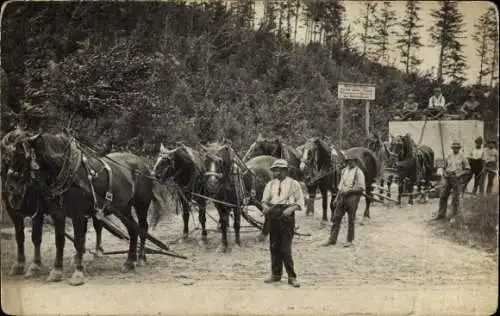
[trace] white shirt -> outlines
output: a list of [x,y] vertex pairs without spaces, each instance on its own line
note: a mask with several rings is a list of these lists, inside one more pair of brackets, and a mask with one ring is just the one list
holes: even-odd
[[352,168],[346,167],[342,170],[342,174],[340,182],[338,189],[341,192],[346,192],[353,189],[365,189],[365,179],[364,174],[361,169],[356,166]]
[[263,193],[262,201],[263,203],[278,204],[293,205],[295,204],[299,206],[301,210],[305,210],[304,198],[300,184],[295,180],[289,177],[285,177],[281,182],[279,179],[274,179],[267,183]]
[[428,108],[445,108],[445,99],[443,95],[440,95],[436,97],[435,95],[432,95],[429,100]]
[[471,151],[470,156],[469,158],[474,159],[483,159],[483,149],[482,147],[478,149],[476,148],[475,148]]

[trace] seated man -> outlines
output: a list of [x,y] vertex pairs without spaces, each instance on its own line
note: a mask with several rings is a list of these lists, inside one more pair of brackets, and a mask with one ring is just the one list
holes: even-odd
[[469,94],[469,99],[466,101],[464,103],[460,109],[461,118],[464,119],[479,119],[480,117],[480,106],[479,101],[476,99],[474,91]]
[[426,110],[426,115],[432,119],[438,119],[446,112],[447,106],[446,101],[444,97],[441,92],[441,89],[438,87],[434,89],[434,94],[429,98],[429,102],[428,107]]
[[407,98],[407,101],[404,102],[402,112],[402,120],[414,120],[418,119],[418,114],[419,105],[415,100],[415,95],[413,94],[409,94]]

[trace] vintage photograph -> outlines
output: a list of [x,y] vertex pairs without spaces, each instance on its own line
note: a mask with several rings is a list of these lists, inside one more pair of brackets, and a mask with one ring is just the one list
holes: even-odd
[[203,0],[121,1],[67,1],[8,1],[2,4],[0,24],[1,106],[0,118],[1,196],[1,308],[10,315],[493,315],[498,306],[499,12],[494,1]]

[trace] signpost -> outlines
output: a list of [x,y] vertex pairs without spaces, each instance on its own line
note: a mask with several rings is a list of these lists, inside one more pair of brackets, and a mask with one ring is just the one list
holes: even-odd
[[339,142],[340,148],[343,148],[343,127],[344,123],[343,119],[344,113],[344,99],[359,100],[365,100],[365,125],[367,136],[369,135],[370,109],[370,101],[375,100],[375,85],[371,84],[355,83],[350,83],[338,82],[338,98],[340,101],[340,140]]

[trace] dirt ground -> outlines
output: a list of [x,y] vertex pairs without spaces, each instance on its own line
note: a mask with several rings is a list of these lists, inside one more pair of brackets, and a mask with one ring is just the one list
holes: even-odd
[[[345,221],[336,247],[324,248],[319,245],[327,239],[329,228],[320,226],[320,200],[316,200],[316,217],[310,218],[298,213],[297,220],[301,232],[311,233],[311,237],[297,237],[294,241],[294,261],[301,285],[300,289],[289,287],[285,281],[272,285],[264,284],[262,280],[270,274],[270,261],[267,243],[256,243],[257,232],[246,227],[242,236],[243,247],[234,246],[234,235],[230,234],[232,252],[224,254],[215,251],[221,238],[217,232],[209,232],[209,243],[207,247],[199,243],[200,233],[195,231],[188,242],[174,242],[171,249],[188,256],[188,261],[157,255],[149,255],[147,265],[138,267],[134,273],[122,274],[120,270],[126,255],[107,256],[98,258],[86,254],[86,284],[77,288],[68,285],[67,280],[71,275],[71,258],[75,250],[68,242],[65,253],[65,281],[53,284],[45,282],[54,259],[54,237],[50,228],[45,232],[42,253],[44,266],[39,278],[27,280],[23,277],[9,277],[7,273],[15,259],[15,240],[2,233],[1,250],[2,278],[2,309],[11,314],[119,314],[236,315],[375,315],[485,315],[493,313],[497,309],[498,264],[496,255],[458,245],[436,234],[436,224],[429,220],[437,207],[437,199],[428,203],[400,207],[376,204],[372,209],[372,219],[364,225],[357,225],[355,245],[351,248],[342,248],[346,236]],[[152,234],[163,241],[173,241],[179,238],[182,228],[182,220],[180,215],[160,223]],[[106,251],[127,249],[125,243],[104,232],[104,246]],[[95,235],[90,225],[86,248],[94,248]],[[27,247],[28,263],[32,256],[31,241],[27,233]],[[365,202],[361,202],[357,217],[361,218]],[[216,223],[208,218],[208,228],[215,229]],[[215,209],[208,209],[211,216],[217,219]]]

